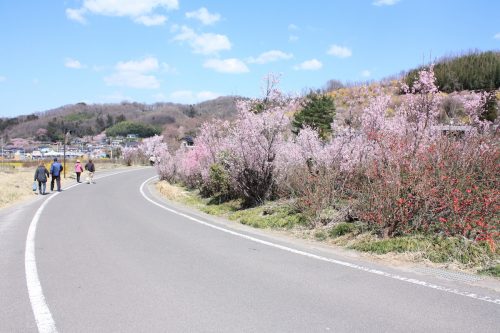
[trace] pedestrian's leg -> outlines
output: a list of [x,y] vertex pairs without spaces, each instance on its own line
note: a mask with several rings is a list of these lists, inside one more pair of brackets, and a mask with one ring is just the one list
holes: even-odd
[[77,180],[78,184],[80,181],[80,175],[81,173],[80,172],[76,172]]
[[53,175],[51,178],[50,190],[53,191],[54,189],[54,183],[55,179]]
[[91,175],[91,179],[92,183],[94,183],[95,185],[94,176],[94,172],[92,172]]
[[42,194],[45,194],[46,190],[46,182],[42,182],[41,184],[42,188]]
[[90,184],[90,173],[91,175],[90,171],[87,171],[86,182],[88,184]]
[[60,191],[61,191],[61,179],[59,175],[56,179],[57,185],[57,190]]
[[42,194],[43,194],[42,185],[43,183],[40,181],[38,181],[38,185],[39,193]]

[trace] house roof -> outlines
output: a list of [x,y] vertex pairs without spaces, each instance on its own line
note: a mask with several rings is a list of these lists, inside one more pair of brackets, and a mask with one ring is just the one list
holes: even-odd
[[194,143],[194,139],[190,136],[185,136],[181,138],[180,141],[184,141],[189,145],[193,145]]

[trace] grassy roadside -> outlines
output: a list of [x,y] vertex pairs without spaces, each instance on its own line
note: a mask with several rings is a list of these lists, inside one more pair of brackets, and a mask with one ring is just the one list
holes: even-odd
[[292,201],[273,202],[267,203],[261,206],[248,209],[240,209],[240,201],[230,201],[219,204],[201,196],[195,191],[190,191],[162,180],[157,185],[157,190],[166,198],[197,209],[209,214],[222,217],[257,228],[268,228],[276,230],[285,230],[296,237],[313,240],[334,246],[338,246],[370,254],[379,258],[388,258],[405,262],[426,262],[434,266],[451,268],[500,278],[500,250],[498,246],[494,254],[486,243],[473,242],[464,238],[427,235],[418,235],[381,239],[367,226],[361,223],[339,223],[334,225],[311,228],[306,217],[295,208]]
[[[0,201],[0,209],[10,206],[16,203],[22,202],[30,199],[37,195],[38,192],[33,192],[32,187],[34,174],[37,166],[37,162],[30,163],[22,162],[11,162],[0,164],[0,186],[1,190]],[[76,175],[73,171],[74,162],[67,162],[66,169],[67,167],[66,178],[61,177],[61,185],[63,189],[76,180]],[[124,167],[123,165],[114,163],[97,161],[95,164],[97,172],[108,169],[114,169]],[[50,190],[50,179],[47,184],[47,190]],[[50,162],[47,162],[45,167],[50,168]]]

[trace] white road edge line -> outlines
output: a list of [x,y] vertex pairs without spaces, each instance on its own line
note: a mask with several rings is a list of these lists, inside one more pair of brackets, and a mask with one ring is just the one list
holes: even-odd
[[329,258],[270,242],[214,225],[198,219],[186,214],[167,207],[147,197],[144,191],[144,186],[153,179],[157,179],[159,177],[155,176],[144,181],[140,187],[140,192],[144,198],[153,204],[165,210],[211,228],[239,237],[261,244],[280,249],[289,252],[318,260],[335,264],[378,275],[397,280],[429,288],[478,300],[495,304],[500,306],[500,299],[495,299],[488,296],[481,296],[471,292],[463,291],[434,284],[423,281],[394,274],[347,262]]
[[[28,293],[32,309],[38,329],[39,333],[56,333],[57,331],[56,325],[45,299],[39,278],[37,269],[35,251],[35,239],[37,226],[41,215],[44,209],[51,200],[61,193],[59,192],[55,192],[43,202],[36,212],[30,224],[27,234],[25,252],[25,271]],[[142,169],[133,169],[104,175],[95,179],[99,179],[126,172],[136,171]],[[78,183],[65,188],[69,189],[84,183]]]

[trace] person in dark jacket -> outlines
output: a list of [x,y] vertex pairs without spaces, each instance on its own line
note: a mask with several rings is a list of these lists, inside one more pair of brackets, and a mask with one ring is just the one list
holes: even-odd
[[49,176],[49,172],[42,161],[41,161],[35,172],[34,177],[34,181],[38,181],[38,185],[39,193],[44,196],[46,189],[46,183]]
[[95,169],[95,167],[93,162],[90,158],[87,164],[86,162],[85,168],[88,172],[87,179],[87,184],[90,184],[91,182],[95,184],[95,181],[93,180]]
[[63,170],[63,166],[58,162],[57,158],[54,158],[54,162],[52,164],[50,169],[51,179],[51,191],[55,190],[54,189],[54,182],[56,182],[57,186],[57,191],[60,192],[61,190],[61,182],[60,175]]

